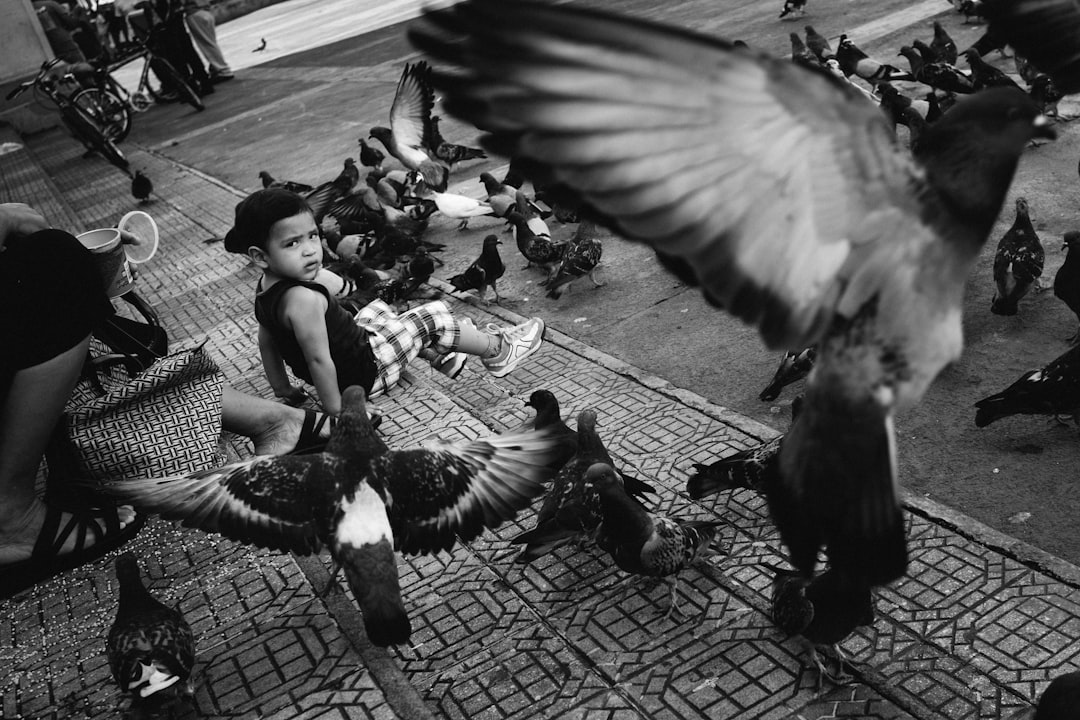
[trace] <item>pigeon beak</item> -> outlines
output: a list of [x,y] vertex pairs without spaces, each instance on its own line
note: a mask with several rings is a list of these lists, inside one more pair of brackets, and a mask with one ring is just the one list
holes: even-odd
[[1050,121],[1045,115],[1040,114],[1033,120],[1034,136],[1052,140],[1057,139],[1057,134]]

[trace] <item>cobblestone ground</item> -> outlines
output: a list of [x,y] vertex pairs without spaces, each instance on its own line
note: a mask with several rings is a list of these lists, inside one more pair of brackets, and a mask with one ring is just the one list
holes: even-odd
[[[689,467],[758,443],[776,433],[553,331],[533,361],[498,381],[471,363],[455,382],[417,363],[403,387],[374,403],[384,416],[383,433],[391,447],[409,447],[432,437],[471,438],[517,425],[528,415],[522,401],[536,388],[552,389],[571,418],[586,406],[598,410],[601,436],[617,461],[660,489],[655,509],[677,516],[720,520],[722,553],[681,574],[675,596],[683,613],[666,617],[667,585],[630,582],[594,549],[565,548],[527,567],[514,564],[507,539],[533,525],[533,512],[447,554],[400,561],[402,587],[415,629],[411,646],[383,652],[366,643],[352,599],[335,590],[323,596],[327,560],[269,553],[154,519],[130,546],[148,570],[151,590],[183,611],[198,635],[198,717],[349,718],[765,718],[975,719],[1004,717],[1028,704],[1054,675],[1079,668],[1080,600],[1075,569],[1023,547],[927,502],[910,503],[910,577],[877,593],[877,620],[842,643],[856,674],[851,685],[816,687],[814,674],[804,667],[800,642],[780,635],[768,617],[769,574],[762,564],[783,562],[762,499],[743,491],[694,502],[683,492]],[[158,310],[175,346],[205,341],[231,384],[242,390],[272,397],[259,366],[251,299],[257,273],[214,241],[229,227],[241,191],[144,150],[132,149],[132,161],[153,176],[161,193],[146,207],[162,229],[161,249],[138,278],[138,289]],[[0,604],[0,689],[3,718],[107,718],[123,707],[103,655],[104,636],[115,612],[116,586],[108,556]],[[129,180],[56,131],[22,140],[0,129],[0,140],[27,144],[0,157],[0,200],[32,201],[58,225],[78,230],[110,226],[136,205],[128,192]],[[455,311],[482,323],[520,320],[507,311],[448,297]],[[244,455],[250,448],[232,438],[232,451]]]

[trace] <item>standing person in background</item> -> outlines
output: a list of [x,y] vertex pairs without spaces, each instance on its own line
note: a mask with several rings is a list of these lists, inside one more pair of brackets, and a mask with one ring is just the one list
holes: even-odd
[[59,75],[69,72],[73,74],[79,82],[86,86],[93,84],[93,68],[87,62],[86,56],[75,41],[71,32],[79,27],[79,21],[71,14],[66,6],[53,0],[33,0],[32,5],[38,17],[52,51],[57,57],[64,61],[65,65],[57,67],[55,72]]
[[152,6],[153,17],[155,21],[150,42],[160,43],[158,51],[187,79],[195,92],[201,96],[213,93],[214,89],[207,71],[189,36],[184,19],[183,0],[155,0]]
[[67,7],[54,0],[33,0],[32,4],[41,24],[52,51],[55,55],[69,64],[86,63],[86,57],[72,35],[72,31],[79,28],[79,22],[70,12]]
[[210,9],[211,0],[184,0],[185,21],[191,38],[209,66],[209,73],[211,82],[215,83],[227,81],[233,79],[234,75],[223,55],[216,38],[216,22],[213,14]]

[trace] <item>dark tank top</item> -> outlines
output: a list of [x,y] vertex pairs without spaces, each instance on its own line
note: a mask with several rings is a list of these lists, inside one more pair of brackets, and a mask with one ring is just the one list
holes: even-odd
[[293,332],[282,324],[280,310],[282,298],[288,289],[298,286],[308,288],[324,295],[328,300],[325,319],[331,357],[335,365],[339,389],[343,390],[352,385],[360,385],[369,395],[377,377],[377,369],[373,352],[368,339],[369,332],[356,324],[352,315],[337,302],[322,285],[290,279],[282,279],[266,290],[258,290],[255,300],[255,315],[260,325],[268,329],[279,353],[295,375],[310,384],[314,384],[302,350]]

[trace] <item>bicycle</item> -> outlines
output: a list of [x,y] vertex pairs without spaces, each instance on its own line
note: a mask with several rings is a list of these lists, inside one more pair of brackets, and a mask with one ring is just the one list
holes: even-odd
[[36,77],[15,87],[7,96],[8,101],[13,99],[31,88],[42,93],[51,100],[58,110],[62,121],[75,138],[91,151],[97,152],[109,162],[124,171],[128,171],[129,163],[123,153],[103,130],[97,119],[88,111],[74,102],[72,98],[62,92],[57,81],[50,72],[62,59],[55,58],[44,63]]
[[[132,123],[132,108],[127,101],[99,80],[95,87],[84,87],[70,72],[59,78],[59,84],[72,87],[69,97],[73,103],[79,106],[89,114],[108,137],[116,144],[126,138],[130,131]],[[99,71],[95,67],[95,74]]]
[[[140,113],[149,108],[152,100],[163,103],[181,100],[201,112],[206,108],[199,96],[181,73],[164,57],[153,49],[159,41],[161,30],[159,25],[150,30],[150,35],[140,49],[113,62],[95,68],[95,75],[100,89],[124,98],[131,109]],[[136,92],[131,93],[112,76],[113,71],[139,59],[145,59]]]

